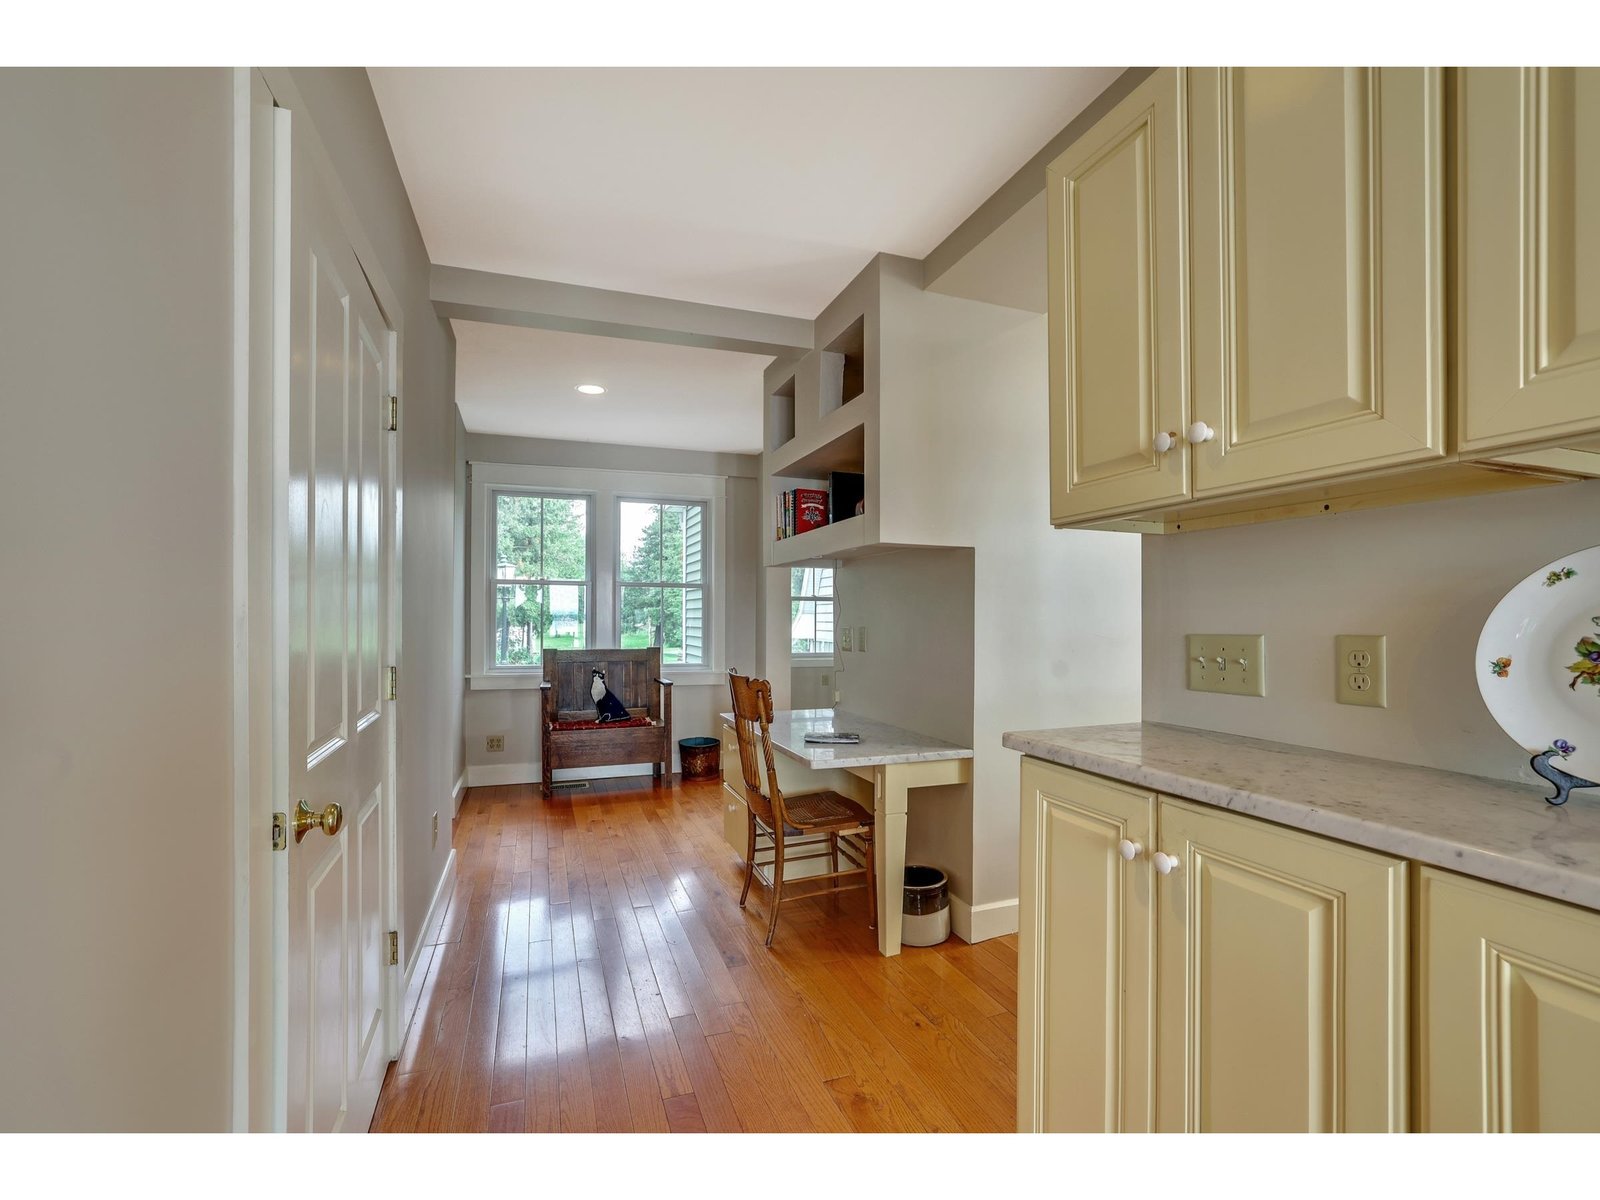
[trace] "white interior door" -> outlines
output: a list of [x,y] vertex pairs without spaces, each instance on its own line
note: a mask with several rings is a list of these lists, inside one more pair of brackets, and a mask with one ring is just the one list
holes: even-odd
[[318,817],[336,807],[342,819],[291,833],[288,849],[287,995],[287,1125],[293,1131],[366,1130],[387,1064],[390,981],[388,934],[391,707],[386,686],[393,491],[388,426],[393,339],[340,224],[309,147],[280,116],[279,136],[290,139],[288,255],[289,382],[288,577],[290,806],[304,801]]

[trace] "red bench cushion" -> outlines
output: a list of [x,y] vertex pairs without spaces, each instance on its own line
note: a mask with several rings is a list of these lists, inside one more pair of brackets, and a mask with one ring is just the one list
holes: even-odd
[[558,732],[585,730],[611,730],[653,726],[659,723],[645,717],[637,717],[622,721],[614,721],[603,723],[594,720],[578,721],[555,721],[550,724],[551,731]]

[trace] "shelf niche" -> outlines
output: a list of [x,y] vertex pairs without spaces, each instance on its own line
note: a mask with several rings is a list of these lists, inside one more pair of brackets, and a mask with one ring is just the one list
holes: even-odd
[[865,315],[855,320],[822,351],[821,376],[819,398],[819,417],[823,418],[859,397],[865,389]]
[[794,439],[796,432],[796,375],[791,373],[786,380],[768,395],[766,431],[767,435],[767,447],[768,452],[778,450]]

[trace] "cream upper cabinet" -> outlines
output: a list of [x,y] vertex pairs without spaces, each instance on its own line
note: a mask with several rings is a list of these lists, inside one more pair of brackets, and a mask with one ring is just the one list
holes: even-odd
[[1302,483],[1440,458],[1445,455],[1443,92],[1438,68],[1198,68],[1188,71],[1193,241],[1192,302],[1195,416],[1214,433],[1192,451],[1195,498]]
[[1600,915],[1483,882],[1423,868],[1418,887],[1418,1122],[1424,1131],[1594,1131],[1600,1124]]
[[[1060,524],[1180,500],[1189,495],[1189,455],[1184,451],[1187,408],[1184,198],[1186,178],[1183,144],[1186,70],[1166,67],[1155,72],[1048,168],[1051,519]],[[1158,449],[1161,434],[1176,439],[1169,450]]]
[[1600,68],[1475,68],[1460,71],[1456,93],[1458,137],[1457,201],[1460,445],[1467,452],[1600,436]]
[[1159,942],[1157,1129],[1164,1131],[1306,1132],[1403,1130],[1406,1123],[1406,863],[1384,855],[1185,802],[1163,799],[1160,804],[1158,850],[1176,863],[1157,883]]
[[1025,902],[1020,913],[1018,1129],[1028,1131],[1061,1132],[1149,1131],[1151,1116],[1151,1034],[1153,925],[1148,862],[1154,831],[1155,795],[1027,758],[1023,767],[1022,873]]

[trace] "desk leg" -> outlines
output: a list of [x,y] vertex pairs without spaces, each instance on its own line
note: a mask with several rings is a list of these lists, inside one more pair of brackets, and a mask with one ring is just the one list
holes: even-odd
[[901,952],[901,939],[908,791],[903,774],[892,765],[876,768],[874,780],[874,803],[875,825],[874,837],[878,900],[878,943],[881,955],[894,956]]

